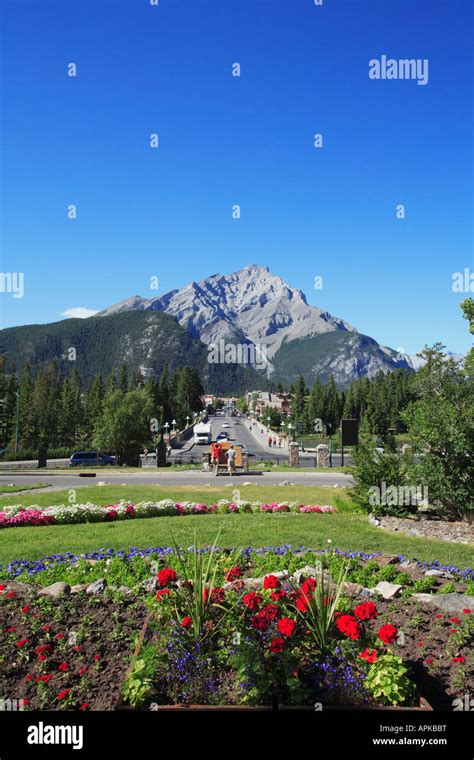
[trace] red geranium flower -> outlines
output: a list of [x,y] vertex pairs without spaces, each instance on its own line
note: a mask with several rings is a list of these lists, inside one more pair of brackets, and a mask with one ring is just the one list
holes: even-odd
[[60,700],[64,698],[70,693],[70,689],[65,689],[57,694],[57,699]]
[[278,611],[277,607],[273,604],[272,603],[268,603],[262,608],[261,612],[268,616],[270,620],[274,620],[276,619],[278,615]]
[[461,620],[457,617],[452,617],[451,616],[450,621],[454,623],[459,623],[460,621]]
[[15,627],[13,626],[7,629],[7,633],[13,633],[15,631]]
[[243,596],[243,604],[251,610],[258,609],[262,601],[262,597],[254,592],[250,592]]
[[56,634],[55,638],[59,640],[63,638],[64,638],[64,634],[60,633]]
[[282,619],[278,620],[277,626],[280,633],[281,633],[285,636],[289,637],[293,635],[296,624],[295,620],[287,617]]
[[341,632],[345,635],[352,640],[356,640],[360,637],[361,633],[360,625],[359,624],[355,617],[347,614],[337,617],[336,624],[340,632]]
[[90,704],[88,703],[83,703],[79,708],[80,711],[84,711],[90,707]]
[[156,595],[157,600],[160,600],[170,594],[170,590],[168,589],[162,589],[158,591]]
[[64,672],[68,671],[69,667],[67,662],[63,662],[58,666],[58,670]]
[[251,623],[252,627],[258,630],[265,631],[271,625],[271,620],[267,614],[266,616],[265,611],[261,610],[252,618]]
[[377,653],[375,649],[370,650],[366,647],[359,655],[359,657],[366,660],[370,664],[374,662],[377,658]]
[[458,657],[453,657],[452,660],[454,662],[458,662],[463,663],[465,662],[465,658],[462,656],[456,656]]
[[301,589],[305,594],[309,596],[315,590],[317,583],[315,579],[311,577],[305,579],[301,585]]
[[46,644],[39,647],[35,650],[35,654],[39,655],[48,650],[49,648],[50,650],[50,645],[48,644]]
[[51,674],[45,674],[47,675],[42,675],[36,678],[36,682],[42,682],[47,683],[51,680],[52,676]]
[[28,674],[25,679],[25,680],[29,681],[33,680],[34,677],[33,674]]
[[[210,597],[210,604],[220,604],[224,601],[225,597],[225,592],[223,588],[216,587],[211,590]],[[203,601],[206,602],[209,596],[208,588],[205,588],[203,592]]]
[[265,589],[275,589],[280,587],[281,583],[279,579],[274,575],[269,575],[264,578],[264,580],[263,584]]
[[358,605],[354,610],[354,616],[360,620],[364,620],[368,619],[371,620],[375,619],[378,615],[376,606],[373,602],[369,601]]
[[79,673],[81,676],[85,674],[86,671],[87,673],[87,668],[86,666],[82,666],[80,669]]
[[164,568],[158,572],[157,576],[159,585],[163,587],[167,586],[171,582],[176,581],[176,573],[174,569],[170,568]]
[[43,631],[49,631],[51,626],[49,625],[43,625],[42,628]]
[[227,582],[231,582],[240,578],[242,573],[240,567],[236,566],[227,571],[225,578]]
[[472,610],[469,608],[465,608],[461,611],[465,614],[471,614]]
[[450,634],[456,634],[458,631],[458,629],[450,629]]
[[13,592],[9,592],[6,594],[6,598],[12,598],[16,596],[16,593],[12,591]]
[[397,629],[391,625],[385,624],[379,629],[378,636],[384,643],[391,643],[396,640],[397,636]]
[[184,628],[186,628],[191,624],[192,620],[190,616],[186,616],[182,619],[181,624]]
[[283,652],[284,646],[284,642],[283,638],[279,637],[278,637],[274,639],[273,639],[270,644],[270,651],[273,653],[279,653]]
[[0,591],[4,591],[6,589],[6,585],[4,584],[0,584]]
[[21,608],[22,613],[26,613],[30,608],[30,606],[29,605],[25,605],[25,606]]
[[296,600],[296,605],[297,609],[301,612],[306,612],[308,608],[308,597],[304,594],[302,593],[301,592]]
[[17,641],[16,645],[18,646],[16,647],[21,647],[28,643],[28,641],[27,639],[23,639],[18,641]]
[[280,589],[273,591],[270,598],[274,601],[280,601],[286,597],[286,593],[284,589]]
[[431,664],[433,663],[433,659],[431,658],[426,658],[424,663]]

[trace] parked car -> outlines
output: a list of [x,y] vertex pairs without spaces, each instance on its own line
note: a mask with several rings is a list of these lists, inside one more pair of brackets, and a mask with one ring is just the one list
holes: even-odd
[[69,461],[69,467],[80,466],[93,466],[116,465],[116,457],[104,454],[100,452],[92,451],[79,451],[72,454]]

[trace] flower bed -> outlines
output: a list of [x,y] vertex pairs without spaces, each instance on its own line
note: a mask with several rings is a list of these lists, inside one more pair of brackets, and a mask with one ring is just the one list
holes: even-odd
[[335,507],[326,505],[302,505],[296,502],[263,504],[259,502],[243,501],[237,503],[225,500],[209,505],[192,502],[175,502],[169,498],[156,502],[143,502],[136,504],[124,501],[102,507],[91,503],[45,507],[35,506],[26,507],[19,505],[4,507],[0,513],[0,528],[110,521],[167,516],[194,515],[220,513],[268,513],[272,514],[289,512],[317,514],[334,513],[338,511]]
[[[263,548],[252,550],[183,550],[156,548],[115,553],[108,549],[94,554],[96,558],[57,555],[35,566],[22,562],[0,569],[0,635],[0,689],[14,698],[25,700],[24,709],[116,709],[123,698],[128,705],[148,709],[154,704],[250,705],[339,706],[416,705],[421,693],[440,709],[452,709],[453,702],[474,689],[474,669],[472,660],[473,610],[467,608],[457,614],[436,612],[409,599],[351,598],[321,570],[328,568],[336,579],[344,565],[350,580],[382,557],[354,552],[314,552],[298,547]],[[38,596],[30,578],[45,585],[55,580],[84,584],[76,593],[53,599]],[[147,619],[144,641],[129,673],[128,668],[135,640]],[[105,591],[85,594],[88,581],[105,578]],[[29,586],[8,586],[8,575],[29,581]],[[317,558],[323,560],[320,571],[310,572],[308,563],[317,564]],[[118,585],[126,581],[129,591]]]

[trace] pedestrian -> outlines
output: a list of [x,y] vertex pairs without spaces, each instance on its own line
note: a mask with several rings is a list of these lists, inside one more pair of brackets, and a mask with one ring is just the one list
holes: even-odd
[[277,441],[276,442],[276,437],[273,437],[273,447],[276,447]]
[[272,445],[272,436],[269,436],[268,439],[268,444],[270,448]]
[[227,466],[229,475],[233,475],[235,471],[235,451],[232,444],[231,445],[227,451]]
[[217,475],[219,460],[219,455],[223,445],[217,442],[213,442],[210,447],[211,455],[211,463],[214,469],[214,474]]
[[278,444],[281,449],[282,444],[282,440],[281,435],[278,439]]

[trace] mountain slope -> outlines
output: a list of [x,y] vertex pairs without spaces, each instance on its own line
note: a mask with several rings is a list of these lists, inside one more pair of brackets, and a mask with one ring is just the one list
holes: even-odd
[[[128,311],[104,317],[93,317],[86,319],[69,319],[46,325],[34,325],[10,328],[0,331],[0,354],[7,354],[7,368],[15,366],[19,372],[28,363],[35,369],[41,364],[54,360],[66,375],[75,366],[82,380],[88,383],[99,371],[104,377],[125,363],[131,372],[139,368],[145,376],[160,374],[166,363],[171,371],[182,365],[188,365],[198,368],[208,390],[218,393],[242,391],[247,386],[254,388],[262,386],[262,377],[250,367],[234,364],[208,364],[208,350],[203,343],[195,339],[169,315],[147,311],[138,312]],[[71,348],[75,349],[76,361],[70,361],[68,357]]]
[[336,330],[356,330],[351,325],[308,303],[301,290],[290,288],[281,278],[270,273],[267,267],[251,265],[227,276],[217,274],[160,297],[148,300],[135,296],[98,313],[103,316],[130,310],[156,310],[172,314],[189,333],[207,344],[224,340],[231,342],[265,345],[267,354],[270,359],[284,341]]
[[338,384],[343,386],[360,377],[366,376],[371,378],[381,371],[385,372],[400,368],[407,369],[407,363],[404,359],[396,360],[396,352],[381,346],[373,339],[359,333],[339,331],[333,331],[328,333],[292,341],[284,342],[273,358],[274,373],[271,380],[275,382],[282,381],[292,382],[298,374],[302,373],[307,384],[312,385],[318,376],[324,383],[332,374]]

